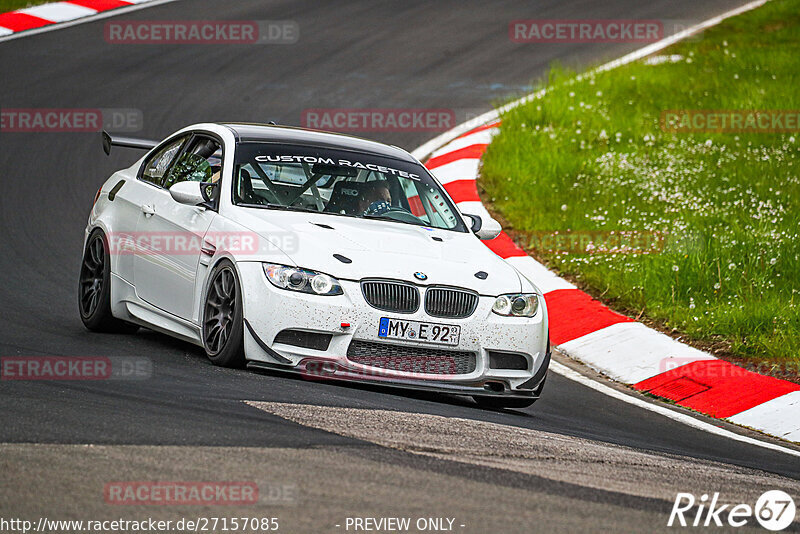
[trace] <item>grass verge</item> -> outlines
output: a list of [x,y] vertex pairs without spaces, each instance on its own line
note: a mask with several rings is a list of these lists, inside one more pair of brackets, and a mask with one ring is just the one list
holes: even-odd
[[3,13],[37,5],[48,3],[55,0],[0,0],[0,13]]
[[[503,115],[501,129],[485,154],[479,184],[484,201],[512,227],[522,245],[546,264],[610,305],[730,360],[783,365],[796,371],[800,354],[800,133],[674,133],[661,126],[662,111],[673,110],[800,110],[800,0],[777,0],[707,30],[701,38],[679,43],[660,53],[658,60],[645,60],[576,81],[576,74],[554,67],[549,74],[547,95]],[[589,236],[575,246],[564,247],[563,234]],[[643,235],[657,238],[658,247],[641,247]]]

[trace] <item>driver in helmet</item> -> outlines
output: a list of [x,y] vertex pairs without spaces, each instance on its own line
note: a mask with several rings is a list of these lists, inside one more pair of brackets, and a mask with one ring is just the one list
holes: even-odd
[[381,181],[368,182],[368,187],[361,198],[359,205],[359,211],[366,215],[380,215],[388,211],[392,206],[392,199],[389,187],[386,181],[380,180]]

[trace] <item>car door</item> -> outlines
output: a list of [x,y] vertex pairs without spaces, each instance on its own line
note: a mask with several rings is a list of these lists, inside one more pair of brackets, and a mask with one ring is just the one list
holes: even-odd
[[158,192],[165,173],[188,139],[189,135],[183,135],[165,141],[148,155],[139,169],[131,178],[120,180],[112,190],[114,196],[109,195],[109,200],[115,203],[116,220],[108,237],[113,258],[112,269],[115,274],[135,286],[134,275],[134,264],[136,255],[148,252],[140,248],[142,244],[137,235],[137,229],[143,206],[152,204],[154,197]]
[[[141,244],[140,249],[134,260],[134,277],[137,293],[143,300],[173,315],[189,321],[197,319],[194,301],[198,269],[204,243],[203,239],[217,212],[207,207],[185,205],[174,200],[167,187],[184,180],[208,182],[221,171],[221,143],[209,136],[195,134],[183,145],[158,184],[153,185],[153,194],[148,201],[142,204],[136,232]],[[211,145],[220,147],[218,154]],[[210,150],[215,153],[206,154]]]

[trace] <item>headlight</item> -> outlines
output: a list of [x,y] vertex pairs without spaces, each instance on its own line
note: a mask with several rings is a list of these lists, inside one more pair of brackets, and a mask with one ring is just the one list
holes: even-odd
[[495,301],[492,310],[496,314],[504,316],[531,317],[535,315],[538,309],[539,302],[537,294],[509,294],[498,296]]
[[305,269],[274,264],[264,263],[263,267],[267,278],[275,287],[317,295],[340,295],[344,293],[338,280],[328,275]]

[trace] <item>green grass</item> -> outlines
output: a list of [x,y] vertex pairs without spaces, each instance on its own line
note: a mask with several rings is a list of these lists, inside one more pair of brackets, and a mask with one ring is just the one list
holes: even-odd
[[24,8],[51,2],[56,0],[0,0],[0,13],[4,13],[6,12]]
[[680,43],[659,54],[683,56],[679,61],[649,66],[642,61],[577,81],[574,74],[556,67],[549,72],[546,96],[506,113],[499,133],[485,155],[479,183],[484,200],[522,236],[539,231],[621,230],[665,233],[664,250],[655,254],[582,254],[537,250],[530,252],[612,306],[735,360],[783,362],[797,368],[800,352],[800,134],[681,134],[664,132],[658,123],[663,110],[800,110],[800,0],[777,0],[706,31],[700,39]]

